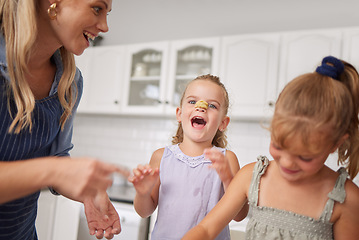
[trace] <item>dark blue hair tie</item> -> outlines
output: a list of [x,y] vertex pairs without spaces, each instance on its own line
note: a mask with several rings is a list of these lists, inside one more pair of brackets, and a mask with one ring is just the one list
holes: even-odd
[[[343,73],[344,69],[344,65],[342,61],[332,56],[326,56],[322,61],[322,65],[318,67],[317,66],[316,72],[322,75],[328,76],[334,79],[339,80],[339,76]],[[333,65],[329,65],[328,63],[332,64]]]

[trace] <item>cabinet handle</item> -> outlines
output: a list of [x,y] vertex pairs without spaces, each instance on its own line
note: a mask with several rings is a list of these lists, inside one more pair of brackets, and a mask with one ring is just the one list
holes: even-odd
[[115,100],[114,103],[115,104],[117,105],[119,103],[118,100]]
[[275,102],[273,101],[269,101],[268,104],[270,107],[274,107],[275,106]]

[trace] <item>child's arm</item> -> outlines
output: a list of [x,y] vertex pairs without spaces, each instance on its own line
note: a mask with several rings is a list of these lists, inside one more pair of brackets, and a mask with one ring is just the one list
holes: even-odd
[[[228,150],[226,151],[226,155],[224,155],[219,151],[213,148],[209,149],[206,149],[204,153],[205,153],[206,158],[210,159],[212,161],[212,165],[211,168],[214,168],[217,172],[223,184],[224,189],[225,191],[235,175],[239,170],[240,168],[237,157],[236,156],[233,152]],[[247,216],[249,208],[248,204],[245,204],[242,209],[234,218],[235,221],[240,221],[242,220]]]
[[182,239],[185,240],[191,240],[214,239],[222,230],[237,214],[247,202],[247,194],[251,179],[254,164],[249,164],[239,171],[233,179],[227,190],[221,200],[217,204],[201,222],[196,226],[189,231]]
[[157,206],[158,202],[158,194],[160,182],[159,177],[159,166],[164,150],[163,148],[155,151],[151,157],[150,164],[145,166],[139,165],[138,168],[134,169],[132,174],[135,174],[127,179],[132,182],[136,190],[136,195],[134,201],[134,207],[136,211],[140,216],[144,218],[149,216],[153,213]]
[[[347,180],[345,185],[346,197],[345,202],[341,204],[337,202],[334,207],[333,217],[339,219],[334,222],[333,230],[334,234],[334,239],[343,240],[357,240],[359,235],[359,188],[351,181]],[[336,212],[340,212],[338,217],[336,216]],[[335,211],[337,207],[339,211]]]

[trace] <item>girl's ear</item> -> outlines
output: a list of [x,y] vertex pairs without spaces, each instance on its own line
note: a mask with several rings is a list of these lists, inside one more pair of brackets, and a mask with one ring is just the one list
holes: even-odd
[[230,118],[227,116],[225,116],[222,121],[218,129],[221,131],[224,131],[227,127],[230,121]]
[[181,115],[182,111],[181,108],[177,107],[176,110],[176,118],[178,122],[181,122]]
[[348,139],[349,135],[347,134],[346,134],[341,137],[341,138],[333,148],[331,152],[332,153],[336,151],[344,142],[344,141]]

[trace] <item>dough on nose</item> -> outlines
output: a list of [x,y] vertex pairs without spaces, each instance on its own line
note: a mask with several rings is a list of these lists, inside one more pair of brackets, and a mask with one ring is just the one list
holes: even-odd
[[208,107],[208,103],[207,102],[203,100],[200,100],[196,102],[195,107],[196,108],[201,108],[206,110]]

